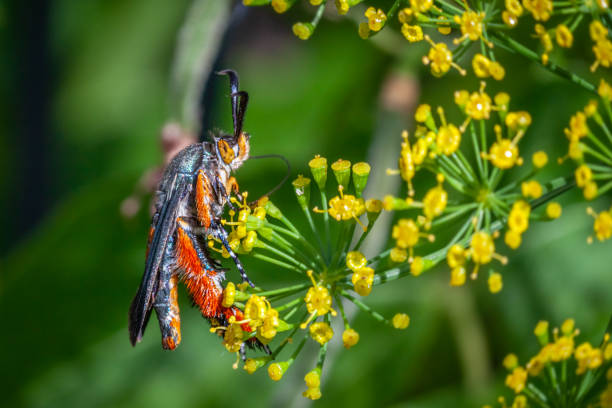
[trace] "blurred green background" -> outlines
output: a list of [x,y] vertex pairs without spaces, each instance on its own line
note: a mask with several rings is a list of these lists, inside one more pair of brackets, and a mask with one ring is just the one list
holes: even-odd
[[[153,320],[142,343],[132,349],[127,336],[127,309],[141,279],[149,219],[147,195],[143,199],[143,208],[133,219],[120,215],[120,203],[131,194],[143,173],[161,163],[159,131],[169,117],[169,79],[178,31],[190,8],[190,1],[100,0],[59,0],[34,6],[25,2],[0,2],[1,67],[0,210],[4,233],[0,237],[0,314],[4,333],[0,337],[0,405],[18,407],[304,406],[302,377],[314,364],[314,355],[305,355],[278,384],[271,382],[263,370],[251,376],[231,368],[235,356],[226,353],[182,291],[183,342],[175,352],[161,350],[158,327]],[[398,332],[378,324],[365,315],[357,315],[353,323],[362,341],[351,351],[333,352],[324,372],[323,397],[316,406],[467,407],[493,401],[503,384],[502,357],[512,350],[525,357],[537,348],[531,329],[540,318],[559,324],[565,317],[574,317],[586,338],[596,341],[604,330],[612,309],[609,243],[585,244],[593,224],[582,203],[567,205],[560,221],[533,225],[503,271],[505,287],[501,294],[489,294],[484,278],[459,289],[450,289],[445,266],[417,279],[410,277],[379,287],[365,300],[386,316],[403,310],[413,317],[409,330]],[[245,126],[252,135],[252,154],[283,153],[294,166],[292,176],[307,172],[307,161],[315,154],[358,161],[375,158],[373,176],[396,164],[401,128],[410,126],[410,111],[418,100],[446,106],[448,117],[460,120],[452,105],[452,91],[477,88],[477,80],[452,73],[441,79],[433,79],[419,60],[425,48],[382,35],[370,42],[358,38],[355,23],[349,19],[324,18],[312,39],[303,43],[291,34],[291,23],[310,19],[313,8],[300,6],[279,17],[269,9],[249,9],[233,22],[216,67],[236,69],[251,98]],[[566,148],[562,130],[572,113],[582,107],[590,95],[521,60],[502,55],[508,78],[502,83],[488,84],[488,91],[511,90],[513,109],[529,110],[535,120],[520,148],[526,158],[537,149],[546,148],[553,162],[546,176],[566,175],[571,167],[553,164]],[[242,188],[260,195],[281,179],[285,171],[276,161],[249,161],[237,174]],[[211,127],[231,128],[225,79],[213,86],[206,108]],[[392,77],[409,83],[406,109],[391,112],[380,103],[382,87]],[[294,275],[246,260],[251,276],[263,287],[273,287],[294,280]],[[291,218],[301,221],[288,184],[273,199]],[[579,55],[562,62],[572,69],[587,73],[590,56]],[[592,203],[598,211],[609,205],[609,198]],[[390,155],[374,154],[382,146]],[[571,203],[572,199],[571,193],[560,202]]]

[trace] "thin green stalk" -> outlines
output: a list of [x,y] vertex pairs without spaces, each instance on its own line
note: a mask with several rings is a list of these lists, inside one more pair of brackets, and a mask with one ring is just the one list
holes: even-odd
[[299,268],[301,270],[306,271],[310,268],[304,264],[287,254],[262,241],[260,241],[261,248],[269,251],[288,261],[292,264]]
[[304,301],[304,299],[300,297],[297,298],[289,302],[275,308],[276,310],[280,312],[284,310],[292,307]]
[[596,86],[577,75],[561,67],[550,61],[546,65],[542,64],[541,58],[534,52],[502,32],[496,32],[492,34],[491,38],[494,44],[499,45],[504,45],[526,58],[535,62],[536,62],[549,71],[569,80],[582,87],[590,92],[595,93],[597,92]]
[[588,134],[588,138],[595,144],[596,144],[599,149],[603,152],[610,158],[612,158],[612,151],[609,150],[593,133],[589,131]]
[[283,294],[289,292],[295,292],[309,287],[312,284],[309,282],[307,283],[306,283],[285,287],[278,289],[260,292],[257,293],[258,296],[266,296],[268,297],[273,296],[279,294]]
[[473,120],[470,123],[470,135],[471,135],[474,152],[480,177],[480,179],[483,183],[485,180],[485,175],[479,145],[474,127]]
[[380,322],[385,324],[390,325],[390,322],[383,316],[350,294],[344,290],[340,290],[340,294],[356,305],[360,309],[365,312],[371,315],[375,319]]
[[301,273],[302,272],[297,269],[291,265],[276,259],[256,252],[251,253],[254,258],[258,259],[292,271]]
[[327,243],[327,250],[326,257],[328,261],[331,257],[331,237],[329,219],[328,208],[328,204],[325,190],[321,190],[321,200],[323,208],[324,213],[323,214],[325,229],[325,235]]

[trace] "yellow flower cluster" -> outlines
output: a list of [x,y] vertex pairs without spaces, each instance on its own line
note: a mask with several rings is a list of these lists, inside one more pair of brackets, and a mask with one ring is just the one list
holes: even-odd
[[[549,323],[541,320],[536,326],[534,332],[542,348],[521,367],[515,354],[508,354],[502,363],[509,372],[505,381],[506,386],[524,399],[528,397],[531,401],[537,403],[541,401],[540,397],[546,393],[557,393],[559,389],[578,389],[582,386],[594,387],[593,383],[586,379],[584,374],[589,371],[598,372],[605,372],[609,382],[612,381],[612,346],[609,342],[610,335],[606,333],[600,347],[595,347],[588,342],[584,342],[576,346],[575,338],[579,335],[579,330],[575,328],[575,323],[573,319],[566,319],[560,327],[552,330],[552,342],[550,337]],[[610,397],[609,391],[612,387],[608,384],[599,394],[600,405],[604,407]],[[531,381],[540,375],[548,377],[544,382]],[[575,376],[566,374],[569,369],[575,370]],[[558,383],[554,385],[549,382],[548,378],[553,378]],[[542,385],[555,388],[548,389],[539,389]],[[567,400],[568,406],[575,406],[573,401]],[[580,384],[586,380],[587,384]],[[504,401],[502,396],[499,401]]]
[[355,291],[362,296],[367,296],[371,293],[374,277],[374,270],[366,265],[367,264],[367,260],[364,255],[357,251],[350,251],[346,257],[346,266],[353,272],[351,280]]
[[[558,161],[562,162],[565,158],[570,158],[578,165],[574,172],[576,185],[581,188],[585,199],[592,200],[612,188],[612,133],[610,129],[612,118],[611,98],[612,94],[610,85],[602,78],[598,90],[604,114],[599,112],[599,103],[592,99],[583,110],[576,113],[570,118],[569,125],[564,131],[569,143],[567,155]],[[605,182],[601,187],[597,183],[597,179]]]

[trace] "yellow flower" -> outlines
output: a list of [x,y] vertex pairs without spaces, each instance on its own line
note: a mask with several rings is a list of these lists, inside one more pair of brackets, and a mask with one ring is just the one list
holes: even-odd
[[305,301],[308,312],[311,313],[316,312],[316,316],[321,316],[326,314],[331,311],[332,299],[327,288],[317,285],[310,288],[309,289],[305,297]]
[[575,175],[576,185],[580,188],[584,188],[588,182],[592,179],[592,172],[590,168],[585,164],[581,164],[575,171]]
[[289,363],[285,362],[280,362],[278,363],[274,363],[269,365],[268,368],[268,373],[270,378],[275,381],[279,381],[283,376],[286,371],[289,367]]
[[600,82],[598,89],[598,93],[601,98],[610,101],[612,101],[612,86],[603,79],[601,79]]
[[612,42],[607,39],[602,40],[597,42],[592,48],[595,55],[596,60],[590,68],[593,73],[600,65],[607,68],[611,67],[612,61]]
[[407,260],[408,254],[406,250],[398,247],[394,247],[393,249],[392,247],[390,254],[390,258],[393,262],[397,263],[401,263]]
[[556,27],[555,34],[555,38],[560,47],[569,48],[573,45],[573,34],[565,24],[560,24]]
[[608,240],[612,235],[612,215],[610,211],[603,211],[597,215],[590,207],[587,209],[587,213],[595,218],[593,229],[595,233],[596,238],[600,241]]
[[512,353],[511,353],[505,356],[502,365],[508,370],[512,370],[516,367],[518,366],[518,359],[516,355]]
[[401,330],[405,329],[409,326],[410,322],[410,317],[406,314],[402,313],[398,313],[393,316],[392,320],[392,324],[395,329],[399,329]]
[[531,208],[527,202],[523,200],[519,200],[514,203],[508,217],[508,225],[511,230],[517,233],[521,234],[526,231],[529,225],[529,219]]
[[470,245],[470,249],[474,262],[480,264],[484,264],[489,263],[492,259],[495,250],[495,246],[491,235],[483,231],[479,231],[473,235]]
[[560,217],[562,212],[562,208],[560,204],[556,202],[552,202],[546,205],[546,215],[551,219],[556,219]]
[[352,278],[352,282],[354,286],[354,290],[361,296],[367,296],[371,291],[373,282],[374,274],[374,270],[369,267],[363,267],[353,273]]
[[333,331],[331,327],[327,323],[323,322],[315,322],[310,325],[310,334],[313,339],[320,344],[323,345],[329,341],[333,336]]
[[[338,221],[346,221],[352,219],[354,219],[360,223],[358,219],[365,211],[365,204],[362,198],[357,199],[354,195],[344,195],[342,186],[339,187],[340,196],[333,197],[329,202],[329,214]],[[316,208],[315,209],[316,212],[323,212]]]
[[418,276],[422,273],[424,266],[424,262],[422,257],[416,256],[410,265],[410,272],[414,277]]
[[434,1],[432,0],[410,0],[410,2],[412,9],[416,12],[424,13],[428,11],[433,7],[434,7]]
[[453,56],[451,51],[450,51],[445,43],[435,43],[425,34],[424,39],[429,42],[432,47],[426,57],[423,57],[423,63],[430,66],[432,74],[437,77],[441,77],[453,67],[459,71],[461,75],[465,75],[465,71],[453,62]]
[[552,351],[550,357],[551,361],[556,362],[566,360],[571,357],[574,349],[574,342],[572,337],[561,336],[563,337],[558,338],[553,345]]
[[249,324],[252,328],[256,328],[263,324],[264,319],[269,306],[265,297],[262,297],[252,294],[246,303],[244,311],[245,317],[248,321],[249,319]]
[[498,273],[491,273],[488,279],[488,283],[489,289],[491,293],[497,293],[501,291],[503,286],[502,277],[502,275]]
[[585,186],[583,190],[583,195],[586,200],[592,200],[597,197],[598,193],[598,188],[597,184],[593,181],[588,181]]
[[487,57],[479,53],[476,53],[472,61],[472,65],[475,75],[480,78],[485,78],[490,76],[489,66],[491,62]]
[[512,373],[507,375],[505,383],[509,388],[513,389],[516,394],[520,393],[523,389],[528,376],[527,371],[521,367],[517,367],[513,369]]
[[404,37],[410,42],[418,42],[424,39],[423,34],[422,28],[418,25],[411,25],[404,23],[401,28],[401,31]]
[[528,372],[529,375],[533,376],[537,376],[542,370],[546,364],[546,361],[547,360],[543,359],[542,355],[538,354],[530,359],[530,361],[526,364],[526,368]]
[[297,22],[299,23],[295,23],[292,27],[292,30],[295,36],[296,36],[302,40],[307,40],[312,34],[314,30],[314,26],[310,23]]
[[482,37],[483,31],[483,21],[485,17],[485,12],[477,13],[467,9],[460,17],[457,14],[454,18],[455,23],[460,25],[462,36],[454,41],[455,44],[459,44],[467,39],[475,41]]
[[453,268],[464,265],[466,260],[466,256],[465,249],[461,245],[455,244],[450,247],[447,253],[447,262],[450,267]]
[[264,317],[262,325],[257,328],[257,336],[260,341],[265,344],[269,343],[277,334],[277,329],[280,323],[278,316],[278,311],[272,308],[271,308],[266,312],[266,316]]
[[553,11],[553,0],[523,0],[523,5],[532,15],[535,20],[542,21],[547,21]]
[[517,232],[511,229],[506,231],[504,238],[504,242],[512,249],[517,249],[521,244],[522,240],[521,233]]
[[309,388],[301,394],[305,397],[311,400],[316,400],[320,399],[322,395],[319,387],[315,387],[317,388]]
[[491,75],[494,79],[499,81],[503,79],[505,76],[505,70],[503,66],[498,62],[496,61],[492,61],[489,66],[489,71]]
[[514,15],[518,17],[522,15],[523,11],[523,7],[521,5],[519,0],[505,0],[505,8]]
[[439,185],[429,190],[426,194],[423,200],[423,210],[426,218],[430,220],[442,214],[447,206],[448,198],[448,193],[443,189],[442,184],[444,177],[440,173],[438,176]]
[[535,167],[539,169],[540,168],[544,167],[548,162],[548,155],[543,151],[539,151],[535,153],[534,153],[532,157],[532,162],[534,166]]
[[469,99],[467,102],[465,109],[466,114],[473,119],[478,120],[485,119],[489,119],[492,106],[491,105],[492,100],[484,91],[484,86],[481,86],[481,90],[479,92],[475,92],[471,94]]
[[373,7],[369,7],[365,12],[365,16],[368,20],[368,26],[370,30],[376,32],[381,30],[385,24],[387,19],[386,15],[382,9],[377,9]]
[[397,224],[393,227],[392,238],[396,240],[397,247],[404,249],[408,248],[412,249],[418,242],[420,237],[426,237],[431,240],[433,240],[432,236],[420,232],[419,227],[412,219],[406,219],[404,218],[399,220]]
[[515,27],[518,23],[518,17],[514,14],[507,10],[506,10],[502,12],[502,19],[507,26],[512,28]]
[[457,266],[451,269],[451,274],[450,285],[453,286],[461,286],[465,284],[466,280],[466,271],[465,267],[461,266]]
[[232,282],[228,282],[227,286],[226,287],[223,292],[222,306],[227,308],[232,306],[234,302],[235,296],[235,289],[236,291],[235,284]]
[[447,124],[449,125],[444,125],[439,128],[436,139],[436,145],[440,151],[444,154],[448,156],[455,152],[458,148],[460,144],[461,140],[461,133],[457,127],[452,124]]
[[349,349],[358,343],[359,339],[359,335],[354,329],[350,328],[344,331],[342,337],[343,340],[343,344],[346,349]]
[[243,368],[248,374],[252,374],[258,369],[264,366],[271,360],[271,356],[263,356],[265,357],[249,358],[246,360]]
[[606,27],[598,20],[593,20],[589,26],[589,31],[591,39],[595,42],[602,41],[607,39],[608,31]]
[[511,408],[525,408],[528,406],[527,399],[524,395],[517,395],[514,400],[512,404]]
[[224,335],[223,345],[226,347],[227,351],[234,353],[239,352],[243,343],[243,332],[240,324],[236,323],[231,323],[226,329]]
[[346,264],[348,268],[354,272],[359,269],[367,265],[367,260],[363,254],[357,251],[352,251],[347,253],[346,260]]
[[321,397],[320,384],[320,369],[316,368],[305,375],[304,380],[308,389],[301,395],[312,400],[316,400]]
[[521,184],[522,195],[527,198],[532,198],[536,199],[542,196],[542,186],[538,182],[534,180],[530,180]]

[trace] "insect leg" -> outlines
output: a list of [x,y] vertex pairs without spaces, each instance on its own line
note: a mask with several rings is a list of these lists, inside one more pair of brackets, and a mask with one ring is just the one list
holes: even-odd
[[232,191],[236,196],[237,198],[241,203],[243,200],[243,198],[239,191],[239,189],[237,181],[235,177],[231,176],[227,181],[226,192],[229,192],[227,198],[228,202],[230,202],[229,195]]
[[227,232],[220,226],[215,226],[212,231],[215,238],[219,239],[227,251],[234,262],[241,276],[242,281],[244,282],[246,281],[251,287],[255,287],[254,283],[249,279],[244,268],[244,267],[236,254],[229,245]]
[[162,347],[165,349],[174,350],[181,341],[180,322],[177,286],[178,276],[174,274],[173,255],[174,246],[170,241],[163,258],[159,278],[159,282],[153,305],[157,315],[162,336]]

